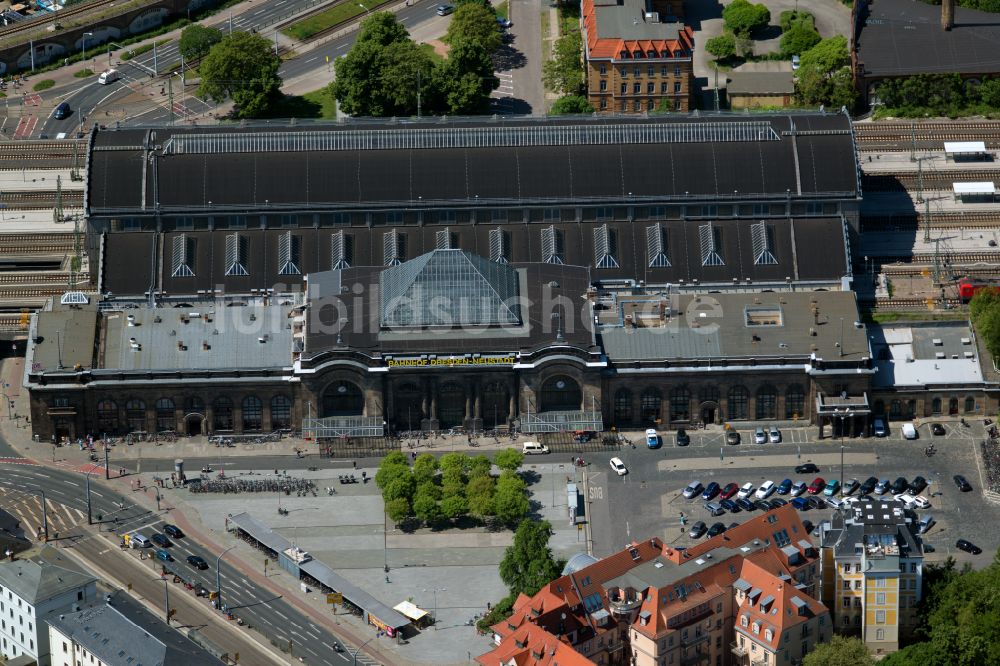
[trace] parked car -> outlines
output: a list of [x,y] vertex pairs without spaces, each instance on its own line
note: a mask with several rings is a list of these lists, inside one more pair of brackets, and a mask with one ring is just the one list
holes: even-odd
[[792,481],[789,479],[783,479],[778,486],[776,492],[780,495],[787,495],[791,491],[792,485]]
[[772,506],[773,507],[778,507],[787,505],[788,501],[782,498],[779,497],[769,500]]
[[736,495],[739,489],[738,484],[732,482],[727,484],[722,490],[719,496],[724,499],[729,499]]
[[189,555],[186,559],[187,563],[191,566],[200,570],[207,570],[208,566],[207,562],[201,557],[196,555]]
[[860,483],[856,478],[852,478],[845,484],[841,491],[841,495],[851,495],[859,489]]
[[807,463],[796,466],[794,470],[796,474],[806,474],[819,473],[820,471],[817,465],[811,463]]
[[150,538],[153,543],[163,548],[167,548],[171,546],[172,542],[164,534],[158,533],[154,533]]
[[805,510],[809,508],[807,498],[800,497],[796,497],[789,503],[798,510]]
[[771,443],[780,443],[782,440],[782,436],[780,431],[777,427],[772,425],[769,429],[768,434],[768,438]]
[[754,504],[762,511],[769,511],[774,507],[769,501],[764,499],[755,500]]
[[909,510],[913,510],[916,506],[913,496],[906,493],[894,495],[894,499],[904,504],[904,509]]
[[741,441],[741,437],[739,432],[735,430],[731,430],[727,432],[727,444],[732,445],[739,445]]
[[756,427],[754,434],[754,444],[763,444],[767,442],[767,435],[762,427]]
[[891,486],[891,482],[887,479],[882,479],[876,484],[874,491],[877,495],[884,495],[890,490]]
[[909,490],[913,495],[918,495],[924,491],[927,488],[928,484],[925,478],[921,476],[917,476],[909,483]]
[[810,485],[809,484],[808,491],[809,493],[814,495],[820,493],[824,489],[826,485],[826,481],[821,477],[816,477]]
[[811,533],[813,531],[814,527],[813,523],[807,519],[803,519],[802,522],[804,528],[807,533]]
[[737,495],[738,498],[747,498],[753,493],[754,489],[754,484],[751,482],[746,482],[740,489]]
[[757,509],[756,505],[753,502],[746,498],[738,498],[736,501],[737,506],[746,511],[753,511]]
[[901,432],[904,438],[908,440],[914,440],[918,438],[918,433],[913,423],[904,423],[901,427]]
[[813,496],[806,499],[810,507],[814,509],[820,509],[825,508],[826,505],[823,499],[817,496]]
[[718,482],[710,482],[705,488],[702,494],[702,500],[711,500],[719,493],[720,489]]
[[905,492],[909,485],[909,481],[904,477],[899,477],[893,482],[891,490],[893,494],[897,494]]
[[731,499],[722,499],[719,504],[725,509],[731,513],[735,513],[741,511],[736,503],[736,502]]
[[834,496],[839,492],[840,488],[840,483],[838,479],[833,479],[827,483],[822,493],[826,496]]
[[879,481],[877,477],[872,476],[865,480],[861,485],[859,489],[859,494],[862,496],[866,495],[870,495],[875,489]]
[[791,66],[793,71],[799,70],[800,66],[800,55],[796,54],[793,54],[791,60]]
[[725,532],[727,528],[725,524],[721,522],[715,522],[708,530],[707,535],[709,538],[714,537]]
[[647,447],[651,449],[655,449],[660,447],[660,438],[656,430],[652,428],[646,430],[646,439]]
[[171,537],[176,538],[181,538],[185,536],[181,529],[174,525],[170,524],[166,524],[163,528],[163,532]]
[[702,521],[698,521],[693,524],[688,534],[692,538],[699,538],[704,535],[707,530],[706,524]]
[[727,512],[721,505],[720,503],[710,502],[705,502],[703,505],[706,510],[712,516],[716,516],[723,515]]
[[436,7],[436,14],[439,16],[446,16],[454,12],[455,9],[453,5],[447,4],[441,4]]
[[917,508],[922,509],[926,509],[930,508],[931,504],[929,500],[925,497],[921,495],[918,495],[913,498],[913,501]]
[[767,480],[757,489],[756,494],[757,499],[765,499],[775,492],[776,487],[773,481]]
[[155,554],[156,559],[160,560],[164,562],[169,562],[173,560],[172,556],[168,551],[161,548],[162,549],[156,549],[154,554]]
[[972,486],[963,475],[955,475],[953,479],[957,487],[963,492],[968,492],[972,490]]
[[684,429],[678,429],[676,436],[676,442],[677,446],[688,446],[690,443],[690,438]]
[[829,496],[824,500],[828,506],[837,509],[841,509],[842,507],[847,505],[847,502],[834,496]]
[[956,548],[972,554],[974,555],[978,555],[982,553],[982,549],[969,541],[965,539],[958,539],[956,542]]
[[793,497],[797,497],[803,494],[807,489],[807,484],[804,482],[796,482],[792,487],[790,493]]
[[496,20],[498,24],[501,28],[508,29],[512,26],[512,22],[507,18],[498,16]]
[[876,437],[886,437],[888,434],[888,429],[886,425],[886,421],[882,418],[875,418],[873,424],[873,432]]
[[946,434],[946,430],[942,424],[938,423],[932,423],[930,427],[932,434],[936,436],[942,436]]
[[700,481],[694,480],[685,488],[682,494],[687,499],[692,499],[704,490],[704,488]]
[[617,457],[613,457],[609,462],[612,469],[617,475],[622,476],[626,475],[629,472],[621,459]]

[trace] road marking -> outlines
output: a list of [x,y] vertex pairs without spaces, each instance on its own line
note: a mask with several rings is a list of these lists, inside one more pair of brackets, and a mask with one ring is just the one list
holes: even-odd
[[289,621],[289,618],[279,611],[275,609],[275,614],[279,616],[286,621]]
[[303,62],[307,64],[314,61],[318,59],[318,55],[314,57],[309,59]]

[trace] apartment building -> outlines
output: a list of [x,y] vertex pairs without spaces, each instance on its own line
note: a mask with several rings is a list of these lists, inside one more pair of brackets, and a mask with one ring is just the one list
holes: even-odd
[[476,658],[484,666],[527,666],[556,663],[607,666],[794,666],[816,643],[830,637],[833,628],[827,608],[809,593],[817,583],[819,552],[811,543],[794,509],[784,506],[751,519],[729,531],[686,550],[677,550],[655,538],[634,544],[602,560],[585,557],[572,558],[561,576],[531,597],[520,595],[510,618],[493,626],[495,649]]
[[0,653],[8,659],[23,656],[36,660],[39,666],[48,666],[50,662],[48,629],[45,623],[47,616],[92,601],[97,595],[95,578],[50,564],[24,560],[0,562]]
[[667,2],[651,0],[582,0],[582,23],[586,70],[587,97],[593,107],[600,112],[642,113],[659,109],[686,113],[690,108],[694,39],[693,30],[681,22],[682,3],[675,0]]
[[923,545],[912,519],[901,503],[895,500],[875,499],[871,501],[851,503],[848,509],[835,514],[832,522],[821,525],[822,560],[822,601],[831,609],[838,633],[858,634],[875,654],[885,654],[898,650],[900,638],[913,626],[915,609],[921,599],[923,559]]

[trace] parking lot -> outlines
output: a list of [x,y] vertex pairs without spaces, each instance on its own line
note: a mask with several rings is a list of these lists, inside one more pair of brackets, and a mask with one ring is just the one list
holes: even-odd
[[[983,567],[990,561],[1000,542],[994,528],[1000,509],[983,498],[980,465],[976,455],[976,444],[983,434],[981,423],[963,425],[942,420],[945,435],[931,436],[929,422],[918,425],[919,439],[911,441],[900,438],[898,424],[893,424],[887,438],[815,440],[816,428],[783,429],[781,444],[753,444],[753,429],[741,430],[742,445],[726,445],[724,431],[691,431],[691,445],[679,448],[673,433],[665,433],[660,449],[626,447],[618,454],[630,472],[624,476],[613,474],[607,462],[611,455],[590,458],[589,498],[595,554],[605,555],[630,540],[657,536],[680,547],[696,541],[687,535],[692,523],[701,520],[709,526],[718,521],[727,524],[747,520],[747,511],[711,517],[700,496],[686,500],[681,493],[692,480],[719,485],[753,483],[755,487],[768,480],[778,484],[785,478],[810,484],[817,475],[826,481],[857,478],[860,483],[871,476],[892,481],[901,475],[910,481],[920,474],[930,483],[921,494],[931,502],[930,508],[918,511],[918,516],[933,515],[936,523],[924,537],[936,550],[926,556],[929,561],[943,560],[950,555]],[[801,510],[802,517],[816,524],[831,517],[833,508]],[[955,549],[957,538],[967,538],[985,551],[976,557]],[[956,474],[963,474],[973,486],[973,492],[960,492],[951,478]],[[809,462],[817,464],[820,473],[794,474],[795,466]],[[934,443],[937,454],[925,456],[925,447]],[[640,443],[641,435],[629,437]],[[680,524],[683,512],[686,525]]]

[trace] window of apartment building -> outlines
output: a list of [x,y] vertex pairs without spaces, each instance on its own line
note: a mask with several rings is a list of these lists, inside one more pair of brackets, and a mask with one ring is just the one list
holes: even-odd
[[674,70],[674,76],[681,76],[681,68],[679,65],[675,65]]
[[652,95],[655,91],[655,83],[651,82],[647,82],[647,93]]
[[623,112],[623,113],[628,111],[628,103],[626,102],[622,102],[621,105],[621,112]]
[[641,111],[641,104],[642,104],[640,100],[636,100],[633,105],[633,109],[637,112]]
[[635,66],[633,72],[635,77],[640,77],[641,75],[641,69],[639,66]]
[[843,565],[843,569],[845,574],[849,574],[851,571],[851,565],[852,564],[848,563]]
[[637,94],[641,92],[641,83],[637,82],[633,84],[633,93]]
[[860,573],[861,571],[861,563],[857,563],[853,566],[855,566],[855,570],[854,568],[855,573]]
[[647,100],[647,110],[652,112],[655,108],[655,101],[654,99],[651,99]]
[[620,87],[621,91],[622,96],[623,95],[627,94],[627,85],[626,83],[622,83]]
[[[654,65],[649,65],[647,68],[647,76],[652,77],[655,75]],[[656,56],[652,56],[650,57],[654,57]]]
[[854,607],[856,608],[860,608],[862,604],[862,599],[859,597],[855,597],[854,600]]
[[667,74],[667,66],[665,65],[660,65],[660,76],[666,76]]
[[681,82],[675,82],[674,85],[674,93],[680,93],[682,85]]
[[917,564],[915,563],[910,563],[910,572],[912,573],[916,573],[917,571]]
[[599,90],[603,92],[607,90],[607,80],[603,79],[601,79],[599,83]]
[[851,600],[849,597],[845,597],[844,599],[843,597],[843,605],[845,608],[849,608],[851,604]]
[[623,67],[619,70],[620,72],[620,76],[624,78],[628,78],[628,69],[624,67]]
[[668,91],[668,83],[666,82],[661,82],[660,87],[660,92],[665,95]]
[[886,597],[884,592],[880,592],[876,593],[876,604],[880,605],[884,605],[886,602]]
[[916,590],[917,588],[917,583],[916,579],[911,579],[909,582],[909,586],[911,590]]
[[854,589],[856,590],[860,590],[862,586],[862,581],[860,580],[855,580],[854,583]]
[[607,108],[607,99],[603,98],[600,101],[600,109],[604,110],[605,109]]
[[850,618],[846,616],[843,616],[842,620],[842,624],[846,626],[850,624]]
[[876,621],[875,619],[876,624],[885,624],[886,620],[886,612],[883,610],[877,610],[876,613]]
[[600,64],[599,71],[601,75],[606,75],[607,73],[607,66],[605,63],[601,63],[603,64]]
[[875,587],[877,587],[881,588],[886,587],[886,579],[884,578],[876,578],[875,581]]
[[675,111],[680,111],[682,106],[681,100],[677,99],[679,100],[675,100],[675,105],[674,103]]
[[860,626],[861,624],[861,619],[862,619],[860,615],[856,616],[855,615],[854,622],[855,626]]
[[57,408],[62,408],[69,407],[69,398],[64,396],[57,396],[53,398],[53,406]]
[[806,205],[806,210],[807,214],[823,214],[823,204],[820,202],[808,202]]
[[876,639],[879,640],[884,640],[885,636],[885,632],[884,629],[877,629],[876,632]]

